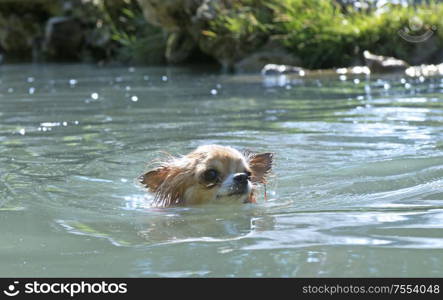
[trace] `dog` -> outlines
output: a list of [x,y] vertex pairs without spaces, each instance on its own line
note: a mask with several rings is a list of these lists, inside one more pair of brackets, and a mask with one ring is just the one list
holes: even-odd
[[139,180],[141,184],[154,194],[153,206],[162,207],[193,205],[207,203],[225,203],[229,202],[246,203],[256,203],[256,193],[259,184],[265,184],[273,164],[273,153],[255,153],[248,151],[241,152],[231,147],[216,145],[205,145],[199,147],[185,156],[179,157],[171,157],[164,162],[160,162],[160,166],[155,168],[140,176]]

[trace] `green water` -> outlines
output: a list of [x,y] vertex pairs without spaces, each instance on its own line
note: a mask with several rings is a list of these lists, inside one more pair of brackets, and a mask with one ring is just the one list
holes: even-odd
[[[165,68],[101,68],[85,65],[2,65],[0,71],[0,276],[175,276],[241,277],[344,276],[443,276],[443,80],[439,78],[410,79],[399,75],[384,77],[301,78],[218,75],[201,70]],[[154,209],[149,206],[151,198],[136,183],[135,178],[145,170],[145,164],[158,156],[159,150],[181,155],[200,145],[213,143],[276,153],[274,175],[268,187],[268,200],[259,199],[258,205],[208,205],[184,208]]]

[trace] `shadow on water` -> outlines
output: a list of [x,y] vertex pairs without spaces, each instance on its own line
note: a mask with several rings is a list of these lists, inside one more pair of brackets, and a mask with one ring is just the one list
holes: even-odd
[[[159,208],[149,207],[149,199],[140,200],[140,197],[129,197],[129,201],[147,201],[140,206],[136,204],[139,208],[132,208],[126,213],[107,220],[98,220],[90,221],[86,218],[82,221],[76,220],[58,219],[55,223],[71,233],[81,235],[104,239],[116,246],[131,247],[147,247],[170,244],[201,242],[212,242],[219,243],[239,240],[250,237],[255,231],[272,230],[273,217],[266,214],[264,208],[256,205],[233,204],[229,205],[212,204],[182,208]],[[129,217],[132,221],[130,223],[126,222]]]

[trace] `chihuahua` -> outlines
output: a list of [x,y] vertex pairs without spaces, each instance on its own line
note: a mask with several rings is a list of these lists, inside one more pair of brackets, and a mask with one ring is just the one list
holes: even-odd
[[139,181],[155,195],[153,204],[158,207],[164,207],[200,204],[210,202],[226,202],[255,203],[257,187],[260,183],[265,184],[273,163],[273,153],[254,153],[247,151],[242,153],[233,148],[219,145],[205,145],[199,147],[185,156],[179,157],[171,157],[167,161],[160,163],[160,166],[140,176]]

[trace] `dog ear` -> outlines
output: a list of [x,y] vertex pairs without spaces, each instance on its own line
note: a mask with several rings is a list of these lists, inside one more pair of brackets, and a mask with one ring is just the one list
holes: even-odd
[[139,179],[140,183],[142,183],[145,187],[149,188],[152,192],[156,192],[161,185],[169,174],[170,172],[170,168],[165,166],[161,166],[146,173],[140,176]]
[[252,172],[252,179],[251,179],[253,182],[266,183],[266,177],[269,173],[272,167],[273,159],[273,153],[260,153],[256,154],[249,154],[248,160],[249,166]]

